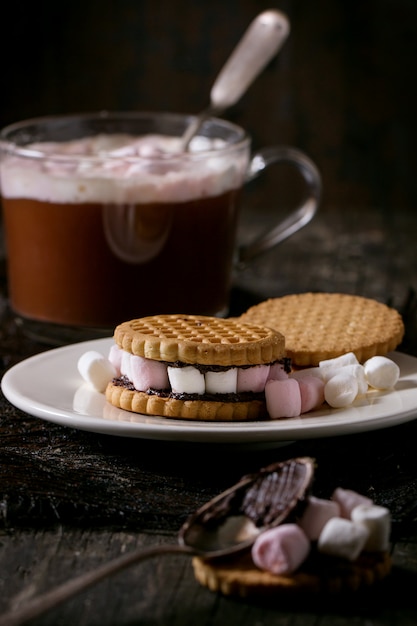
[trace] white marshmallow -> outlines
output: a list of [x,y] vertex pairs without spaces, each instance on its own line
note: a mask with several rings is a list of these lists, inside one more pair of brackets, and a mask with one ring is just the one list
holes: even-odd
[[205,388],[207,393],[236,393],[237,389],[237,377],[238,375],[237,368],[231,368],[227,370],[218,372],[214,371],[208,371],[205,375]]
[[364,369],[366,378],[369,385],[377,389],[389,389],[395,386],[400,376],[400,368],[395,362],[384,356],[374,356],[366,361],[364,364]]
[[318,539],[324,526],[331,518],[340,516],[340,507],[337,502],[310,496],[306,507],[298,523],[310,540],[315,541]]
[[99,352],[91,350],[84,353],[78,360],[78,370],[83,379],[92,385],[95,389],[101,393],[105,391],[107,385],[117,374],[116,369],[110,361]]
[[368,383],[365,375],[365,371],[364,366],[358,363],[353,364],[349,364],[341,366],[330,366],[326,368],[322,369],[322,375],[324,382],[328,382],[333,376],[340,374],[347,374],[351,375],[355,377],[358,383],[358,395],[362,395],[368,392]]
[[358,364],[359,362],[356,356],[353,352],[348,352],[337,357],[325,360],[319,361],[319,367],[324,370],[330,367],[331,368],[340,367],[351,364]]
[[345,489],[341,487],[337,487],[332,494],[331,499],[339,504],[341,512],[341,516],[345,518],[350,519],[354,508],[360,505],[372,506],[374,504],[371,499],[350,489]]
[[343,408],[352,404],[358,394],[359,386],[356,378],[350,374],[339,373],[331,378],[325,385],[324,390],[324,396],[326,401],[331,407],[338,408]]
[[168,366],[167,370],[170,384],[173,392],[176,393],[199,394],[200,395],[205,393],[205,378],[203,373],[193,366],[177,367]]
[[358,524],[362,524],[369,530],[369,536],[365,545],[365,549],[371,551],[385,551],[389,548],[389,543],[391,527],[391,520],[390,511],[385,507],[374,505],[366,505],[362,504],[357,506],[352,510],[351,517],[352,521]]
[[338,517],[332,517],[325,525],[318,539],[317,547],[320,552],[330,555],[344,558],[351,561],[355,560],[363,549],[369,536],[369,531],[364,524],[356,524],[349,520]]

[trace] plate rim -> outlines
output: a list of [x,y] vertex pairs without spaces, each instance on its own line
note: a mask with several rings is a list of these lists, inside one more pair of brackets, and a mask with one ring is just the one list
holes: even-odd
[[[295,418],[249,422],[208,422],[139,415],[120,409],[116,409],[123,419],[114,420],[85,415],[57,407],[52,407],[47,404],[30,397],[28,392],[22,393],[21,379],[33,365],[50,367],[51,363],[67,357],[74,361],[74,376],[73,385],[81,386],[83,382],[77,370],[77,360],[82,353],[88,350],[99,350],[105,354],[105,348],[109,349],[113,337],[90,340],[49,349],[26,358],[12,366],[4,373],[1,382],[1,389],[7,400],[18,409],[34,417],[66,427],[98,433],[126,437],[164,441],[201,443],[278,444],[296,440],[311,439],[378,430],[413,420],[417,417],[417,358],[401,352],[393,352],[389,355],[396,360],[405,361],[415,365],[414,383],[416,387],[415,404],[404,411],[383,416],[370,415],[350,422],[343,418],[339,423],[332,421],[329,416],[336,417],[348,413],[349,409],[326,409],[326,415],[322,416],[323,422],[315,423],[309,422],[315,415],[317,411]],[[352,405],[353,413],[357,408],[360,412],[371,413],[370,404],[357,407]],[[378,392],[374,397],[383,399],[384,395],[402,392],[398,391]],[[104,401],[104,406],[113,407]],[[143,422],[133,420],[143,418]]]

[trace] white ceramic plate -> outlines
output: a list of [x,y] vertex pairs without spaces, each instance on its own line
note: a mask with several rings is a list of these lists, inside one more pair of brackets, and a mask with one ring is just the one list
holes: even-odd
[[3,393],[13,405],[31,415],[60,425],[92,432],[128,437],[179,442],[226,443],[272,446],[285,444],[290,441],[363,432],[395,425],[412,420],[417,417],[417,359],[395,351],[389,356],[398,363],[401,370],[401,377],[394,390],[387,392],[371,391],[347,409],[332,409],[325,406],[318,410],[296,418],[258,422],[213,423],[170,419],[136,414],[115,408],[106,402],[104,396],[95,391],[83,382],[77,370],[78,359],[86,350],[97,350],[107,356],[113,339],[100,339],[54,349],[29,358],[19,363],[6,372],[1,383]]

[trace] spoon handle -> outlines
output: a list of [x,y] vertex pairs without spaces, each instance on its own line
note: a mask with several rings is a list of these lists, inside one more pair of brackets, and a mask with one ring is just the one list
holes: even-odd
[[35,597],[22,606],[11,610],[0,617],[0,626],[19,626],[39,616],[81,592],[86,590],[104,579],[146,559],[165,554],[195,554],[194,550],[180,544],[163,544],[145,549],[139,549],[115,558],[90,571],[69,580],[45,593]]
[[288,36],[290,29],[288,18],[281,12],[276,10],[267,10],[260,14],[253,20],[217,77],[211,89],[210,96],[210,106],[195,117],[186,130],[182,138],[183,150],[188,149],[189,143],[205,120],[212,115],[220,115],[223,111],[237,102],[252,82],[278,51]]
[[258,15],[251,23],[221,71],[212,87],[210,95],[211,105],[213,109],[221,111],[235,104],[252,82],[276,54],[288,36],[290,28],[288,19],[282,12],[275,10],[267,10]]

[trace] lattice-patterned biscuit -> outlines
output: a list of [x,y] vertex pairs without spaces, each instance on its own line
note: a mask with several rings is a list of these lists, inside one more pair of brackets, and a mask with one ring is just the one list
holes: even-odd
[[266,414],[266,406],[264,401],[258,400],[229,402],[223,401],[195,400],[183,400],[155,395],[150,395],[144,392],[134,391],[110,382],[106,390],[106,399],[114,406],[130,411],[143,414],[172,418],[211,421],[250,421],[265,418]]
[[401,343],[404,333],[404,323],[398,311],[372,299],[347,294],[329,293],[304,293],[269,299],[252,307],[239,318],[242,322],[266,325],[279,331],[285,336],[286,354],[296,366],[309,366],[316,365],[322,360],[336,357],[348,352],[354,352],[361,363],[374,355],[384,355],[395,348]]
[[235,366],[269,363],[283,357],[284,353],[285,339],[281,334],[268,328],[260,327],[249,321],[245,323],[239,319],[225,319],[205,316],[183,315],[156,315],[128,321],[116,327],[114,335],[115,342],[121,348],[136,355],[160,361],[189,363],[189,364]]
[[391,569],[391,558],[387,552],[363,552],[354,562],[317,554],[305,562],[298,571],[290,575],[274,575],[256,568],[249,553],[232,559],[216,560],[205,560],[199,557],[193,558],[193,568],[196,579],[204,586],[215,592],[219,592],[224,595],[255,599],[264,598],[279,600],[292,595],[309,594],[353,592],[365,589],[387,576]]

